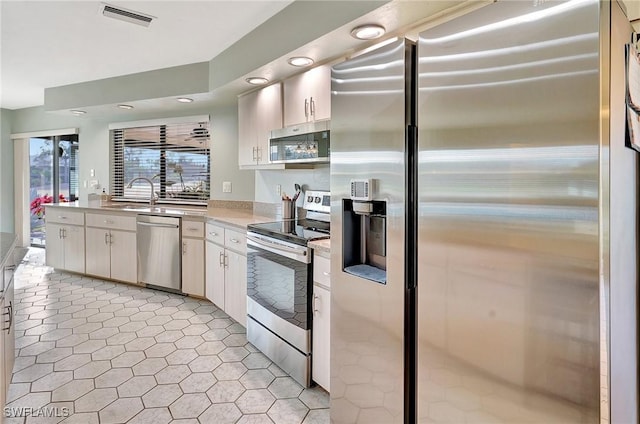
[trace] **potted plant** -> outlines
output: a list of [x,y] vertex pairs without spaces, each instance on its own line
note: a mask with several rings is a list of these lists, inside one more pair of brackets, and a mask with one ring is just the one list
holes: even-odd
[[[30,206],[30,210],[32,215],[36,216],[38,219],[42,219],[44,217],[45,209],[43,205],[53,203],[53,196],[47,194],[40,196],[31,201]],[[63,194],[59,194],[59,202],[66,202],[68,201]]]

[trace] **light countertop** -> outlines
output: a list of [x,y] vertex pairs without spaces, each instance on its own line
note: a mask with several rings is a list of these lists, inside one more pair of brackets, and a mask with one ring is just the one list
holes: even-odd
[[152,206],[142,203],[128,203],[110,202],[102,205],[98,202],[77,202],[50,204],[44,205],[48,208],[59,208],[72,209],[86,212],[134,214],[156,214],[181,217],[193,220],[209,220],[246,230],[247,225],[262,222],[271,222],[277,219],[273,217],[256,214],[250,209],[244,209],[217,207],[196,206],[186,205],[156,204]]
[[241,209],[217,208],[208,208],[206,217],[211,221],[219,222],[223,224],[227,224],[246,230],[247,225],[264,222],[272,222],[277,220],[275,217],[256,214],[251,210]]
[[331,245],[329,237],[328,239],[324,239],[312,241],[309,242],[308,246],[314,249],[314,254],[325,258],[330,259],[330,247]]
[[16,234],[10,233],[0,232],[0,264],[3,264],[6,260],[8,256],[11,252],[17,238]]

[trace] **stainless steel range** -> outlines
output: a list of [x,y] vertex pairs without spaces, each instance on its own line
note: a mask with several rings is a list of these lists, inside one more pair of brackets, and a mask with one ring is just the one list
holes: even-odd
[[308,246],[309,241],[328,238],[330,227],[330,193],[323,191],[306,191],[303,208],[306,213],[304,218],[249,225],[247,235],[247,288],[248,302],[247,337],[249,341],[297,381],[308,388],[311,381],[311,343],[313,252]]

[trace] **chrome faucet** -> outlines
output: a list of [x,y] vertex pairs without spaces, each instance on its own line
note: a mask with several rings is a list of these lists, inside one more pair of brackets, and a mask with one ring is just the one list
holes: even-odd
[[146,181],[150,184],[151,188],[149,203],[150,205],[154,205],[156,204],[156,200],[154,196],[154,185],[152,181],[148,178],[144,177],[137,177],[133,179],[128,183],[127,188],[132,188],[133,183],[138,180],[142,180]]

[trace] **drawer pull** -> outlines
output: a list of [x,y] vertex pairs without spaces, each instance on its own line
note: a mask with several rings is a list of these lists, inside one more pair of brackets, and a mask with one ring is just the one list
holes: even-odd
[[326,276],[330,276],[330,272],[323,271],[323,275]]
[[64,220],[69,219],[65,216],[58,216],[58,219],[63,219]]
[[218,236],[218,233],[212,231],[208,233],[211,234],[209,235],[216,237],[214,236]]
[[234,243],[240,243],[240,241],[238,239],[232,238],[229,240]]
[[187,230],[190,231],[198,231],[198,228],[194,227],[188,227]]
[[103,222],[106,224],[112,224],[115,223],[111,220],[108,220],[108,219]]

